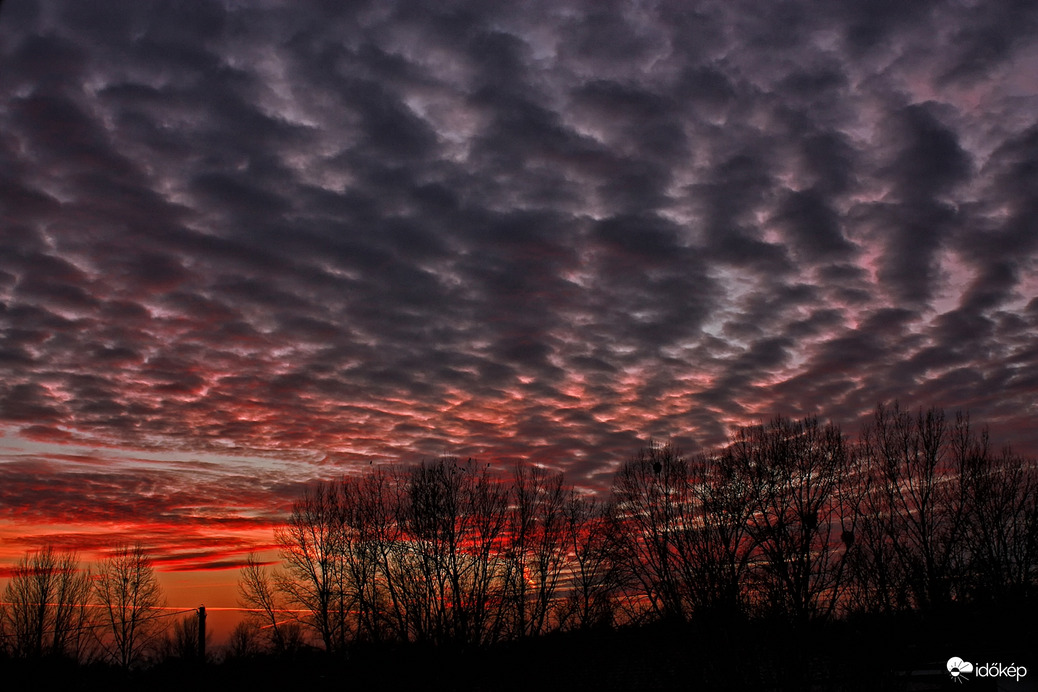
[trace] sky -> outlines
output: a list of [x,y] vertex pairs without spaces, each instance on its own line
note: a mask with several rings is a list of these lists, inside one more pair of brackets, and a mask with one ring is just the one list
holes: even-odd
[[615,467],[651,440],[672,440],[690,454],[720,446],[735,427],[780,416],[834,419],[851,436],[880,401],[964,411],[991,428],[994,443],[1038,455],[1038,4],[1028,1],[783,1],[317,2],[106,2],[6,0],[0,20],[0,568],[46,541],[94,557],[117,543],[144,541],[180,601],[194,588],[223,589],[216,605],[233,605],[235,571],[250,550],[270,549],[272,528],[308,481],[453,453],[504,467],[518,458],[560,470],[581,489],[606,490]]

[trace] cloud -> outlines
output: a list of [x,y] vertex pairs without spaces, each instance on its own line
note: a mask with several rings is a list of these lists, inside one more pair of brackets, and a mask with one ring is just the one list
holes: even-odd
[[1034,11],[1010,1],[984,7],[937,2],[828,5],[723,3],[602,4],[575,1],[507,8],[478,3],[353,3],[348,7],[124,4],[86,10],[80,3],[5,2],[0,28],[4,82],[0,111],[0,325],[0,418],[12,437],[30,444],[92,445],[99,450],[220,456],[211,490],[199,490],[186,475],[123,460],[82,472],[50,460],[29,466],[21,454],[2,458],[10,506],[40,522],[63,511],[101,522],[134,516],[186,527],[217,519],[192,515],[187,506],[218,508],[243,492],[250,506],[283,506],[295,485],[248,484],[234,457],[288,460],[297,483],[379,461],[412,462],[447,451],[503,462],[518,456],[566,470],[572,481],[603,489],[613,466],[651,438],[679,440],[690,451],[719,445],[734,426],[778,414],[831,416],[851,429],[880,400],[968,409],[1027,453],[1036,453],[1033,365],[1036,171]]

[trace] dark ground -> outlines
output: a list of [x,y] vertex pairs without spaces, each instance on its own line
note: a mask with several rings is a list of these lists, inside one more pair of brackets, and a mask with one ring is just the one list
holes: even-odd
[[[750,620],[649,626],[555,634],[536,639],[502,644],[485,650],[438,649],[409,646],[356,646],[346,660],[330,660],[317,651],[303,652],[290,659],[262,656],[205,664],[171,660],[130,674],[100,665],[81,666],[60,662],[0,661],[0,690],[144,690],[148,692],[206,690],[403,690],[477,692],[692,690],[886,690],[910,692],[928,690],[1038,690],[1034,603],[1011,608],[983,611],[958,607],[943,613],[851,618],[843,621],[796,626],[780,621]],[[975,675],[959,685],[945,672],[945,662],[954,655],[969,661],[1024,665],[1030,670],[1021,684],[1000,679],[1000,687]]]

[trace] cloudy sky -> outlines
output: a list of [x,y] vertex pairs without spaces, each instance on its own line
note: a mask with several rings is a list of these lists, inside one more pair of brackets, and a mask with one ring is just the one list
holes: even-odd
[[966,410],[1023,453],[1038,454],[1038,5],[1029,1],[717,2],[562,0],[546,2],[103,2],[6,0],[0,17],[0,559],[47,539],[89,551],[112,541],[146,538],[172,569],[234,566],[249,548],[270,542],[269,523],[307,480],[387,462],[411,463],[447,452],[503,463],[519,457],[564,470],[577,485],[604,489],[614,466],[653,437],[696,451],[721,443],[733,426],[781,415],[832,418],[851,434],[879,401]]

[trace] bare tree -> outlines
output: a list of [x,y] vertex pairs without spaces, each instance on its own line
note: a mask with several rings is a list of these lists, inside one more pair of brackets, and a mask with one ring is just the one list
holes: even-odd
[[241,659],[251,658],[261,653],[262,649],[260,642],[260,625],[253,619],[243,619],[237,623],[231,634],[226,647],[228,658]]
[[347,479],[343,485],[347,515],[346,523],[351,534],[352,549],[347,557],[352,578],[357,587],[357,605],[360,636],[375,641],[407,641],[411,638],[414,615],[410,610],[415,590],[404,567],[410,561],[402,509],[408,502],[408,473],[391,472],[376,467],[361,479]]
[[479,646],[508,637],[536,636],[556,628],[585,628],[604,623],[775,613],[797,621],[826,618],[844,610],[888,611],[903,608],[926,608],[958,598],[1010,598],[1034,589],[1038,551],[1038,474],[1032,461],[989,454],[985,435],[976,436],[962,416],[950,427],[937,409],[913,415],[880,406],[858,445],[850,448],[836,425],[781,418],[737,431],[723,450],[689,459],[671,445],[649,445],[617,471],[608,503],[567,490],[561,476],[519,464],[510,479],[494,477],[483,464],[446,457],[395,472],[382,469],[309,488],[277,534],[284,570],[268,574],[251,558],[239,581],[243,604],[255,609],[252,628],[239,631],[236,647],[246,654],[263,631],[274,649],[285,650],[287,630],[300,642],[293,616],[280,615],[287,605],[307,611],[301,619],[333,654],[360,640]]
[[485,643],[499,636],[504,558],[500,555],[506,519],[507,490],[474,462],[447,457],[394,474],[376,470],[366,476],[313,486],[295,505],[288,523],[275,531],[285,571],[277,574],[273,589],[256,568],[246,567],[241,581],[243,601],[255,605],[272,627],[276,619],[271,605],[280,591],[289,602],[309,612],[305,620],[314,629],[329,652],[341,652],[355,640]]
[[[695,557],[682,552],[690,546],[683,539],[696,524],[696,509],[688,462],[673,445],[652,446],[639,451],[636,457],[620,467],[614,479],[611,502],[611,534],[618,566],[624,570],[626,580],[647,602],[649,613],[656,618],[685,620],[692,614],[691,586],[684,579],[690,572],[683,563]],[[641,598],[634,598],[628,600],[635,605]]]
[[[197,614],[189,614],[175,619],[171,627],[167,628],[164,635],[158,642],[159,656],[163,660],[176,659],[186,661],[199,660],[199,623]],[[212,631],[208,627],[205,633],[206,651],[211,651]]]
[[328,653],[339,653],[344,651],[347,639],[348,598],[343,555],[344,524],[340,490],[337,483],[322,483],[306,489],[302,498],[294,504],[291,515],[286,525],[276,529],[275,535],[286,572],[278,574],[277,587],[289,597],[289,602],[309,612],[306,622],[315,630]]
[[[902,582],[889,584],[890,592],[899,601],[885,607],[913,607],[925,610],[946,604],[956,598],[955,586],[968,558],[963,540],[966,527],[966,513],[969,503],[967,447],[952,441],[967,432],[950,432],[943,411],[934,408],[912,415],[895,404],[892,408],[878,406],[871,425],[863,431],[859,445],[862,461],[874,470],[872,506],[872,519],[862,522],[866,535],[877,530],[868,521],[877,521],[885,534],[885,546],[873,556],[874,574],[897,578]],[[876,562],[893,558],[893,566],[879,567]],[[967,425],[966,419],[959,419],[957,425]]]
[[75,552],[56,552],[52,547],[47,547],[27,553],[17,564],[3,594],[5,604],[0,612],[0,628],[6,635],[8,648],[16,657],[37,658],[45,655],[78,659],[82,653],[84,641],[83,634],[89,624],[90,573],[80,570]]
[[123,547],[101,562],[94,583],[94,592],[103,626],[98,635],[100,646],[109,659],[124,668],[129,668],[140,661],[147,651],[153,647],[163,632],[165,623],[159,617],[164,601],[150,558],[140,544],[132,547]]
[[751,533],[751,519],[760,508],[761,484],[752,479],[747,455],[762,451],[750,439],[752,433],[747,429],[719,456],[687,459],[671,445],[646,448],[618,471],[613,488],[613,538],[617,559],[648,603],[653,617],[686,620],[696,614],[703,616],[709,613],[728,616],[744,610],[746,581],[755,545]]
[[619,580],[613,555],[605,506],[593,496],[585,497],[571,490],[564,508],[567,542],[566,550],[570,557],[569,592],[565,614],[563,620],[567,627],[575,627],[581,629],[613,625],[614,612],[613,597],[619,586]]
[[840,489],[845,482],[849,468],[849,457],[843,436],[835,424],[822,425],[814,418],[795,421],[779,418],[766,425],[747,427],[739,431],[723,457],[731,467],[738,484],[745,484],[750,507],[747,526],[759,558],[756,570],[764,606],[768,611],[787,614],[797,619],[832,615],[840,602],[848,546],[842,540],[844,519],[850,509],[842,506]]
[[983,431],[979,437],[971,436],[967,420],[960,413],[954,433],[954,443],[958,456],[966,460],[963,465],[971,511],[966,514],[963,542],[969,549],[969,561],[963,577],[965,583],[960,590],[971,599],[1009,604],[1022,602],[1038,581],[1038,469],[1033,461],[1023,459],[1007,449],[997,456],[989,452],[987,432]]
[[703,616],[730,617],[744,612],[746,604],[745,592],[747,575],[754,548],[749,528],[756,501],[751,484],[740,472],[731,449],[716,457],[700,456],[690,463],[696,519],[680,536],[683,554],[689,557],[682,564],[695,606],[696,615]]
[[398,510],[398,521],[406,536],[396,545],[389,575],[406,617],[410,638],[433,643],[452,642],[477,645],[491,642],[500,635],[501,576],[505,568],[499,545],[504,533],[507,507],[507,491],[472,460],[462,462],[451,456],[412,468],[408,474]]
[[906,565],[901,559],[892,537],[897,535],[898,516],[888,510],[890,503],[886,471],[867,445],[860,441],[853,450],[851,479],[857,492],[853,515],[853,530],[844,534],[845,541],[854,546],[848,560],[849,580],[846,607],[849,611],[871,613],[888,613],[907,610],[911,607],[912,601]]
[[254,554],[250,554],[241,572],[238,583],[239,603],[242,607],[249,609],[245,619],[253,625],[253,629],[243,628],[237,641],[244,648],[263,641],[271,651],[281,654],[296,648],[299,637],[299,626],[295,617],[287,613],[287,606],[283,599],[284,594],[277,587],[277,578],[264,568],[257,560]]
[[400,532],[393,519],[394,509],[393,477],[379,468],[360,478],[348,477],[341,482],[340,490],[342,499],[343,525],[342,555],[349,591],[348,604],[355,622],[354,638],[370,641],[402,640],[402,623],[392,591],[394,584],[386,572],[388,554],[399,542]]
[[513,475],[508,531],[508,543],[505,580],[507,595],[506,601],[510,606],[511,630],[514,636],[535,636],[559,625],[556,596],[567,553],[566,531],[568,527],[565,514],[566,494],[561,473],[551,474],[540,468],[517,462]]

